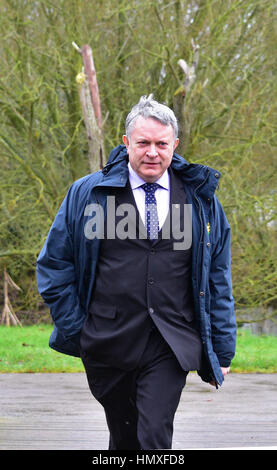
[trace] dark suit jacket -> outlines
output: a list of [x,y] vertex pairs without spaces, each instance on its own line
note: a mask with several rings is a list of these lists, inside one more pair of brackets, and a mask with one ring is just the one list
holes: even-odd
[[[191,247],[181,250],[173,250],[173,243],[181,241],[174,239],[172,227],[166,233],[168,238],[164,240],[162,229],[159,233],[159,238],[153,241],[139,237],[139,215],[130,186],[128,183],[125,188],[116,188],[111,193],[115,198],[115,207],[124,204],[132,204],[135,208],[135,218],[130,222],[135,226],[136,238],[121,240],[116,236],[114,240],[107,239],[101,240],[101,245],[95,286],[88,314],[81,334],[81,347],[84,352],[94,359],[119,368],[129,370],[135,368],[145,347],[151,328],[155,325],[172,349],[184,370],[198,370],[201,365],[202,346],[194,315],[191,281]],[[171,207],[175,210],[178,203],[180,210],[180,232],[184,232],[184,204],[186,204],[186,196],[183,184],[173,171],[170,171],[170,209],[165,224],[169,223],[172,214]],[[116,217],[116,223],[120,222],[126,215]]]

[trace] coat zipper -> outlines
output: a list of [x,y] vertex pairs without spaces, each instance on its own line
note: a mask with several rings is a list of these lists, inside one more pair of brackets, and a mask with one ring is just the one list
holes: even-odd
[[204,227],[201,208],[201,204],[198,197],[197,198],[196,192],[206,183],[208,179],[210,174],[210,170],[209,169],[207,175],[205,179],[194,191],[194,196],[197,201],[199,210],[199,215],[201,226],[201,232],[200,241],[198,246],[197,257],[197,281],[198,291],[200,288],[198,274],[199,256],[201,243],[203,240],[204,231]]
[[[196,193],[199,189],[201,187],[206,183],[210,174],[210,170],[209,169],[206,177],[204,181],[196,188],[194,192],[194,196],[197,201],[199,209],[199,216],[201,224],[201,233],[200,240],[197,253],[197,279],[198,293],[200,289],[200,287],[198,275],[199,270],[198,269],[200,252],[201,242],[203,243],[204,231],[204,226],[203,221],[200,201],[196,194]],[[218,383],[213,373],[212,381],[213,380],[214,380],[216,389],[218,389]],[[213,370],[211,365],[211,370]]]

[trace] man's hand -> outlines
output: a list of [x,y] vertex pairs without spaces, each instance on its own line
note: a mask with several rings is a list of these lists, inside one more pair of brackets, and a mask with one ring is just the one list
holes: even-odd
[[[227,375],[230,371],[230,367],[221,367],[221,369],[223,376]],[[212,382],[208,382],[213,386],[216,386],[216,383],[214,381],[210,381]]]

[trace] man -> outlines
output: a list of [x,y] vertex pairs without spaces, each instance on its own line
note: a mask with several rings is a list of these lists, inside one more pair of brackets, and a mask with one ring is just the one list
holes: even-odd
[[110,433],[109,449],[171,449],[174,416],[189,370],[197,370],[203,380],[217,386],[222,384],[235,352],[236,328],[232,292],[230,262],[230,228],[222,208],[215,195],[220,173],[203,165],[189,164],[174,152],[178,144],[178,127],[175,115],[168,107],[155,101],[151,96],[142,98],[127,117],[123,143],[112,151],[108,162],[103,170],[80,179],[72,185],[56,217],[37,262],[38,289],[50,308],[55,325],[50,341],[50,346],[60,352],[82,357],[91,391],[104,408]]

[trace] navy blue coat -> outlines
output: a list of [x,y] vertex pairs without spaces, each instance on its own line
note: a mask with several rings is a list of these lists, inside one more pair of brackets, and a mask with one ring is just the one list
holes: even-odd
[[[79,337],[88,309],[95,277],[100,240],[96,238],[92,240],[85,236],[85,226],[92,214],[85,208],[94,203],[99,204],[105,209],[110,187],[125,186],[128,178],[128,156],[125,146],[120,145],[112,151],[107,164],[103,170],[83,177],[72,184],[56,216],[37,261],[37,278],[38,290],[48,306],[54,322],[54,329],[50,338],[49,346],[60,352],[79,357]],[[235,353],[236,337],[236,326],[232,290],[230,236],[230,227],[223,210],[215,194],[220,176],[219,172],[204,165],[190,164],[178,155],[174,153],[171,166],[183,180],[186,188],[187,202],[192,205],[192,281],[195,310],[206,357],[216,382],[221,385],[223,381],[223,375],[220,367],[228,367]],[[201,378],[207,381],[209,377],[200,371]]]

